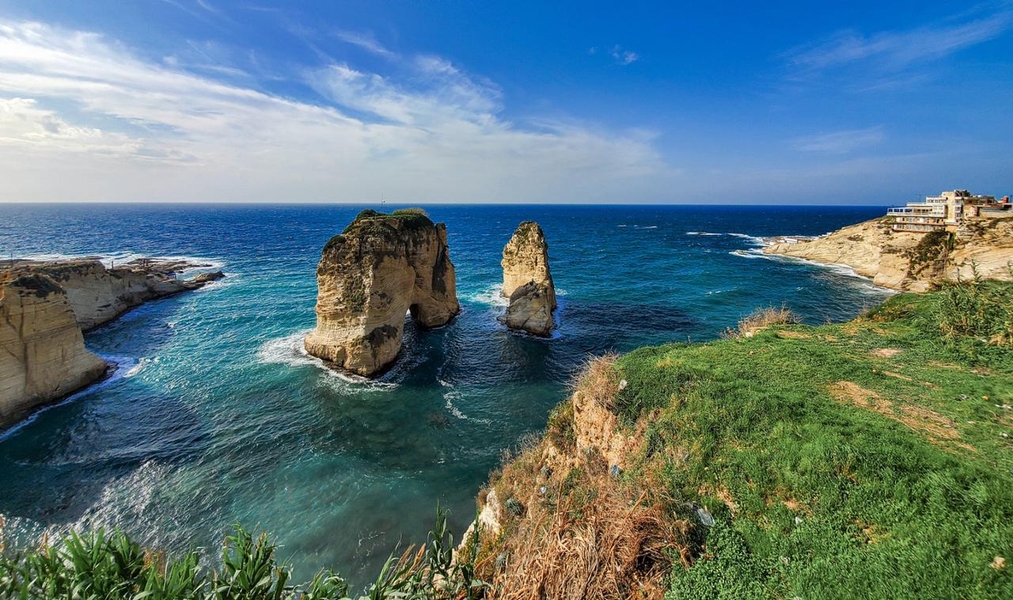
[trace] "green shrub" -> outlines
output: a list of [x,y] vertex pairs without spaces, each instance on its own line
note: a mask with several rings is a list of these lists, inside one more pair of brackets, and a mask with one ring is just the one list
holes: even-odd
[[[238,526],[234,534],[227,537],[220,558],[220,567],[210,572],[201,567],[199,552],[189,552],[179,559],[167,561],[162,555],[144,549],[122,532],[107,533],[101,529],[87,534],[72,532],[57,544],[26,552],[0,552],[0,598],[38,599],[67,598],[98,598],[140,600],[315,600],[349,598],[347,585],[341,577],[328,570],[321,570],[308,584],[290,585],[291,568],[278,563],[275,554],[277,547],[263,534],[255,538]],[[392,554],[375,581],[361,598],[373,600],[401,598],[470,598],[478,596],[485,584],[475,580],[473,560],[453,561],[453,537],[448,529],[445,511],[438,507],[436,524],[423,548],[408,548],[399,558]]]
[[961,281],[944,287],[938,310],[938,320],[940,329],[949,337],[972,337],[991,345],[1004,346],[1013,345],[1013,288],[1008,284],[991,281],[983,281],[976,275],[972,281]]

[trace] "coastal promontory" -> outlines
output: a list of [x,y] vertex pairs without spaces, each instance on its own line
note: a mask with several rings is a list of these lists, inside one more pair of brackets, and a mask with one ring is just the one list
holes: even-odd
[[446,324],[461,310],[457,299],[454,267],[450,259],[445,224],[436,224],[420,209],[404,209],[385,214],[366,209],[340,234],[333,237],[324,247],[317,271],[318,294],[316,306],[317,326],[305,339],[305,347],[308,353],[358,375],[369,376],[377,374],[391,365],[401,349],[406,313],[421,328],[435,328]]
[[554,326],[553,312],[557,306],[554,286],[548,263],[548,246],[543,231],[535,221],[525,221],[520,224],[504,248],[501,264],[503,268],[503,283],[502,294],[510,299],[503,321],[511,329],[525,331],[538,336],[548,336]]
[[106,362],[85,348],[83,336],[65,291],[50,277],[38,273],[20,275],[0,286],[0,395],[0,428],[14,423],[34,408],[70,393],[100,378],[107,369]]
[[45,274],[56,282],[66,293],[80,327],[85,332],[112,321],[128,310],[145,302],[200,288],[225,276],[221,271],[202,273],[189,280],[177,278],[176,273],[190,269],[208,267],[208,264],[168,259],[139,259],[117,266],[106,267],[97,257],[46,262],[22,261],[15,266],[16,270]]
[[223,276],[221,272],[206,273],[189,280],[176,279],[176,271],[203,266],[185,262],[144,259],[109,269],[96,258],[54,261],[13,261],[0,271],[0,428],[13,424],[36,408],[65,396],[101,378],[109,367],[105,361],[86,349],[82,332],[109,322],[131,308],[147,301],[199,288]]
[[948,230],[944,224],[933,226],[926,225],[923,230],[915,230],[896,217],[886,216],[846,227],[814,239],[780,238],[764,249],[765,253],[804,259],[822,263],[847,265],[860,275],[871,278],[876,285],[902,291],[920,292],[938,288],[942,283],[975,278],[1010,280],[1013,261],[1013,210],[1008,215],[997,211],[997,216],[965,216]]

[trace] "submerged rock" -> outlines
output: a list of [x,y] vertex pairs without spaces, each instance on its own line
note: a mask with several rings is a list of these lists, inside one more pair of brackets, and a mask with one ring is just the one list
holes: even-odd
[[548,264],[548,246],[541,228],[536,222],[528,221],[521,223],[503,250],[502,268],[504,280],[502,294],[510,299],[503,321],[511,329],[522,330],[535,335],[548,336],[555,325],[552,313],[557,306],[554,287]]
[[102,377],[108,364],[85,348],[82,334],[65,291],[50,277],[36,272],[18,275],[0,286],[0,428],[11,425],[35,408],[64,396]]
[[305,348],[311,355],[321,358],[359,375],[371,376],[387,368],[395,359],[401,348],[406,312],[420,327],[429,328],[445,325],[461,310],[456,295],[455,271],[449,256],[445,224],[435,224],[420,210],[397,211],[388,215],[366,209],[341,234],[334,237],[325,245],[317,270],[318,294],[316,307],[317,327],[305,339]]

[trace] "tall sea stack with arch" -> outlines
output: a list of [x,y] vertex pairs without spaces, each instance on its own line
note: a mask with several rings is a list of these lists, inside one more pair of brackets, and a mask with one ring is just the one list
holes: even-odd
[[420,209],[403,209],[386,214],[370,210],[362,211],[342,233],[331,238],[324,247],[317,271],[318,294],[316,306],[317,326],[303,341],[308,353],[358,375],[371,376],[381,373],[395,361],[401,348],[406,312],[421,328],[433,328],[447,324],[461,311],[456,292],[455,269],[450,259],[445,224],[436,224]]

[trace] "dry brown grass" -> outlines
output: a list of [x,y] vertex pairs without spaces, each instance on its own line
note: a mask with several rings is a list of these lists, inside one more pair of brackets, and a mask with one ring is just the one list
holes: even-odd
[[800,322],[799,317],[787,307],[783,306],[778,308],[772,307],[758,310],[739,321],[737,328],[729,328],[723,333],[723,337],[730,338],[752,337],[756,333],[770,326],[796,324]]
[[802,332],[786,330],[778,331],[776,335],[782,339],[810,339],[812,336],[809,334]]
[[882,358],[890,358],[900,354],[902,350],[895,348],[879,348],[871,351],[871,355]]
[[[575,451],[560,455],[548,435],[540,444],[528,447],[505,465],[493,484],[502,507],[499,511],[500,534],[482,540],[476,567],[477,577],[492,584],[486,597],[511,600],[528,599],[662,598],[673,559],[688,564],[692,557],[688,540],[692,524],[676,518],[672,503],[649,488],[628,483],[610,471],[615,463],[610,454],[624,454],[639,436],[640,426],[628,437],[617,434],[615,416],[610,412],[621,383],[614,368],[615,354],[588,360],[571,386],[573,412],[559,411],[560,418],[549,427],[566,428],[565,417],[580,425]],[[506,505],[513,498],[513,512]]]
[[571,395],[574,399],[592,403],[603,408],[609,409],[613,408],[615,398],[619,390],[620,381],[614,367],[616,361],[620,356],[615,353],[608,353],[599,357],[590,357],[584,362],[579,371],[569,383]]
[[[479,572],[495,571],[486,581],[493,581],[491,598],[514,600],[537,598],[569,599],[616,598],[662,598],[674,555],[688,564],[690,556],[686,543],[690,524],[674,519],[665,504],[646,492],[623,486],[611,475],[603,462],[592,457],[579,468],[550,482],[545,495],[531,498],[524,517],[516,520],[493,555],[487,556],[479,565]],[[497,568],[494,560],[505,555],[506,563]]]
[[907,404],[899,406],[875,392],[848,381],[839,381],[831,386],[830,393],[836,400],[869,410],[901,423],[924,436],[931,442],[941,445],[952,445],[971,451],[976,451],[972,446],[959,442],[960,434],[952,420],[936,412],[924,407]]

